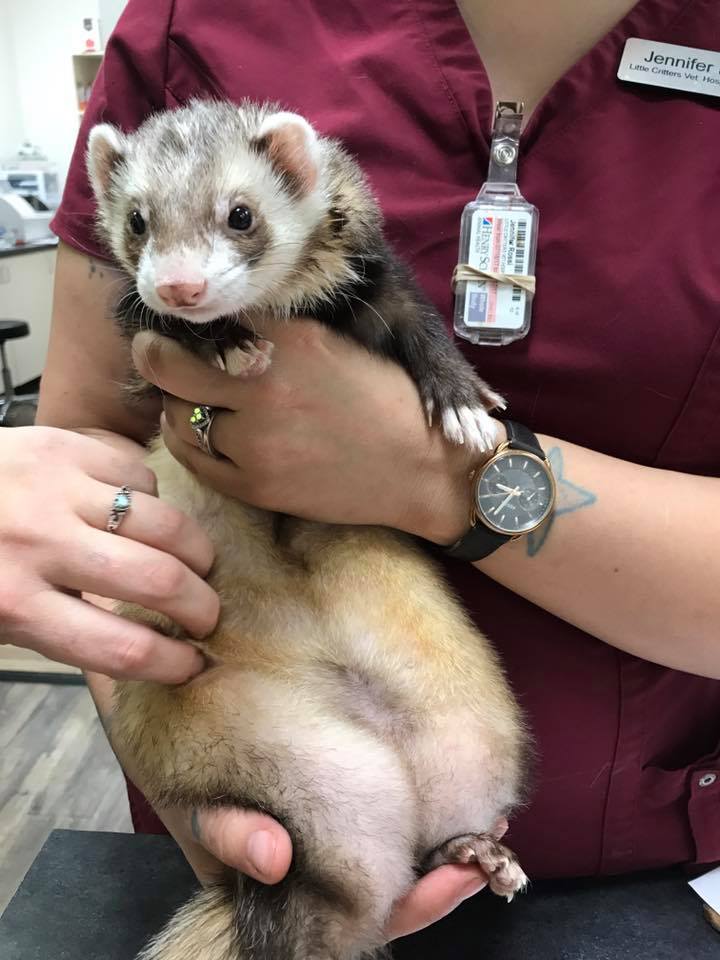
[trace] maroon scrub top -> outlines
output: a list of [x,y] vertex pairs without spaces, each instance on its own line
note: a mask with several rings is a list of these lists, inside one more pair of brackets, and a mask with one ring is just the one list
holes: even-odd
[[[715,0],[641,0],[628,16],[557,82],[536,110],[523,134],[519,178],[522,191],[541,211],[534,324],[527,339],[502,348],[463,347],[482,375],[509,398],[511,416],[533,429],[637,464],[716,476],[720,473],[720,99],[619,82],[616,75],[626,37],[637,37],[694,47],[720,46],[720,4]],[[275,0],[270,4],[245,0],[131,0],[112,38],[86,113],[55,229],[65,242],[99,257],[108,256],[93,237],[93,204],[83,162],[86,136],[94,122],[111,121],[130,131],[151,111],[179,104],[194,96],[273,99],[307,116],[320,132],[341,138],[361,162],[385,211],[389,238],[450,324],[450,275],[456,262],[459,216],[486,176],[492,107],[487,77],[454,0]],[[511,841],[530,876],[589,875],[720,859],[720,684],[643,661],[603,643],[498,585],[468,565],[454,563],[447,572],[479,625],[496,642],[537,739],[540,759],[534,800],[512,821]],[[133,793],[137,825],[148,830],[159,825]]]

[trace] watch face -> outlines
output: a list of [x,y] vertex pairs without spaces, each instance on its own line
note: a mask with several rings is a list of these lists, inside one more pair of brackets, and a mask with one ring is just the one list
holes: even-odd
[[539,458],[531,454],[507,450],[497,455],[483,468],[476,489],[476,506],[481,519],[494,530],[511,535],[527,533],[535,528],[546,518],[552,507],[554,496],[554,480],[546,464]]

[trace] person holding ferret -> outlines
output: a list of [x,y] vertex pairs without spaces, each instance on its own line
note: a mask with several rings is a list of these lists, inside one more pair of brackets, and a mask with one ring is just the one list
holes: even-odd
[[[109,256],[93,234],[94,209],[84,168],[87,134],[98,121],[133,132],[150,113],[199,96],[281,102],[356,154],[380,201],[391,242],[432,302],[449,316],[448,280],[456,262],[459,215],[486,175],[490,94],[523,97],[532,116],[521,138],[520,184],[542,215],[532,331],[524,341],[491,351],[466,346],[465,356],[508,402],[509,417],[533,430],[559,485],[555,512],[542,529],[473,563],[448,562],[447,572],[476,622],[497,647],[538,742],[540,761],[532,803],[513,822],[509,841],[530,876],[580,876],[718,859],[712,821],[713,786],[700,786],[701,772],[718,767],[717,512],[720,451],[715,430],[718,276],[708,232],[718,200],[705,163],[718,134],[716,116],[702,99],[624,86],[614,80],[624,41],[631,36],[661,36],[674,43],[702,47],[712,13],[699,3],[618,0],[579,11],[554,2],[540,11],[519,0],[496,9],[483,2],[432,0],[386,4],[301,4],[237,10],[221,4],[154,5],[152,12],[131,0],[109,49],[88,111],[64,202],[54,225],[61,237],[54,329],[40,412],[41,423],[98,436],[129,463],[160,420],[160,404],[129,409],[116,386],[130,373],[130,355],[107,317],[117,275],[110,266],[90,269],[88,259]],[[468,532],[469,471],[482,469],[484,455],[450,443],[431,427],[408,375],[309,320],[262,330],[275,344],[272,363],[262,376],[242,382],[201,362],[172,340],[144,332],[133,341],[133,355],[141,375],[164,390],[163,437],[173,454],[215,489],[263,509],[330,523],[383,525],[448,547]],[[79,449],[54,451],[87,479],[83,504],[68,512],[68,530],[79,544],[87,528],[103,527],[113,488],[126,483],[139,491],[115,538],[102,534],[111,573],[91,577],[79,550],[70,584],[54,563],[52,544],[22,559],[49,586],[93,591],[157,608],[199,638],[212,631],[218,603],[202,586],[212,551],[189,521],[177,546],[161,531],[182,526],[126,468],[101,477]],[[201,876],[212,875],[221,859],[269,881],[279,880],[290,862],[290,842],[281,827],[255,812],[160,810]],[[164,646],[177,643],[136,624],[118,627],[127,659],[119,664],[110,638],[96,657],[88,621],[71,652],[61,638],[49,638],[40,606],[54,594],[39,590],[29,598],[19,639],[109,674],[182,679],[202,668],[194,652]],[[423,878],[389,924],[387,936],[396,936],[438,918],[483,881],[473,867],[444,866]],[[190,419],[198,403],[221,409],[210,433],[219,461],[197,447]],[[133,804],[139,828],[160,828],[134,790]],[[101,710],[108,713],[107,682],[90,679]],[[678,127],[692,132],[693,151],[671,134]],[[145,550],[180,553],[172,564]],[[683,185],[658,198],[656,183]],[[665,226],[681,222],[692,225],[681,235]],[[156,588],[145,587],[150,569],[159,573]],[[1,531],[12,542],[12,516]]]

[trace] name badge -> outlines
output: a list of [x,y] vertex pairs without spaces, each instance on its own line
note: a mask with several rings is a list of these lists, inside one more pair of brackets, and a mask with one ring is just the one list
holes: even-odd
[[499,101],[496,108],[487,179],[476,198],[465,206],[461,220],[459,255],[452,282],[455,294],[454,329],[459,336],[476,344],[501,346],[522,338],[529,332],[535,285],[534,275],[538,227],[538,210],[521,195],[517,182],[517,171],[521,128],[524,106],[520,101]]
[[720,52],[711,51],[635,38],[630,38],[626,42],[617,75],[620,80],[716,96],[720,96]]

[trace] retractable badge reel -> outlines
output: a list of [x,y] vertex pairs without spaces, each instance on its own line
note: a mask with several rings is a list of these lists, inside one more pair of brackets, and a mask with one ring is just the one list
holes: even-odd
[[522,196],[517,185],[517,171],[520,135],[524,106],[523,102],[499,102],[496,107],[488,177],[475,200],[467,204],[462,215],[458,265],[455,269],[452,282],[455,295],[454,328],[458,335],[476,344],[503,345],[525,337],[530,329],[533,296],[535,292],[535,265],[539,214],[537,209]]

